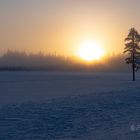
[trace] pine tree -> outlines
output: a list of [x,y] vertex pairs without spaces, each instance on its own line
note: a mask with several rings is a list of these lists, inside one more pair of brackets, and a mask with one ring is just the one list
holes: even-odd
[[124,53],[127,53],[128,55],[128,56],[125,60],[127,64],[131,64],[132,65],[133,77],[133,81],[135,81],[135,73],[140,67],[140,45],[139,47],[140,40],[140,36],[138,32],[135,28],[131,28],[127,37],[126,39],[125,37],[125,42],[126,42],[125,44]]

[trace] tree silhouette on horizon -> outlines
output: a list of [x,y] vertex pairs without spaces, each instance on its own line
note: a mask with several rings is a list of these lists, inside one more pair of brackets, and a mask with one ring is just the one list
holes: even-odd
[[135,81],[135,73],[140,67],[139,68],[140,62],[140,45],[139,47],[140,39],[140,35],[136,29],[135,28],[131,28],[128,35],[125,39],[126,44],[125,42],[124,54],[125,53],[129,54],[128,55],[128,56],[125,60],[127,64],[131,64],[132,66],[133,77],[133,81]]

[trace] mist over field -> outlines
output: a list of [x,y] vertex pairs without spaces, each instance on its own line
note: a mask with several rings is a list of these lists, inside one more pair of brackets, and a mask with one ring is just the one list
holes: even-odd
[[24,52],[12,51],[7,51],[4,55],[0,57],[0,70],[39,70],[58,71],[128,71],[129,67],[125,64],[124,58],[126,58],[124,56],[120,54],[114,55],[109,55],[101,59],[103,60],[101,61],[86,62],[75,56],[65,56],[53,54],[48,54],[46,55],[40,52],[41,53],[33,54],[28,54]]

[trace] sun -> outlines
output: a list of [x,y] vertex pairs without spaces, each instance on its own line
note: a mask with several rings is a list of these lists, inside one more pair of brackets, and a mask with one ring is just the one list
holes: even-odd
[[103,56],[104,52],[99,43],[98,43],[94,41],[88,40],[90,41],[86,41],[82,42],[78,51],[78,56],[83,59],[83,60],[88,61],[98,60]]

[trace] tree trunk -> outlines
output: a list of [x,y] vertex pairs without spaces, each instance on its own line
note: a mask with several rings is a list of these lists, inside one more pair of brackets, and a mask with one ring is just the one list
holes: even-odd
[[135,81],[135,64],[132,65],[133,73],[133,81]]
[[132,60],[133,58],[132,62],[133,60],[132,64],[133,76],[133,81],[135,81],[135,50],[134,45],[135,47],[134,40],[134,33],[132,37],[133,45],[133,49]]

